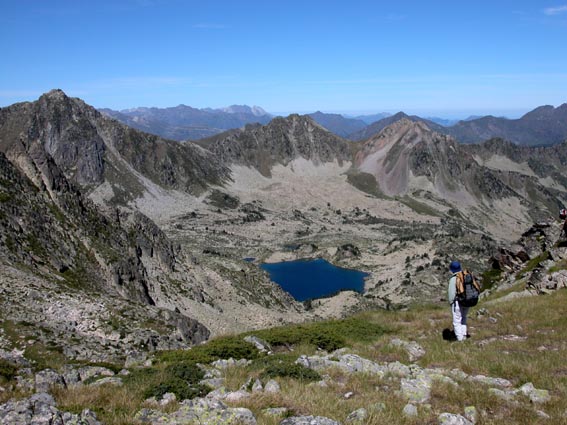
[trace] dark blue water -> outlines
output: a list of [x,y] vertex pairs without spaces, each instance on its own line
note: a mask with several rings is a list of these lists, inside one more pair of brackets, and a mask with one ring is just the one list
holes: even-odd
[[244,261],[249,262],[254,262],[255,260],[255,258],[253,257],[247,257],[243,259]]
[[280,285],[284,290],[288,292],[298,301],[304,301],[308,299],[320,298],[331,295],[341,290],[353,290],[358,292],[362,292],[364,288],[364,277],[368,276],[368,273],[337,267],[322,259],[314,260],[301,260],[267,264],[262,264],[261,267],[269,273],[271,280]]

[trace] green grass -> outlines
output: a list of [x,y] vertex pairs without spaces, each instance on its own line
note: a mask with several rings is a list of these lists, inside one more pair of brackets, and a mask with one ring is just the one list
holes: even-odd
[[[452,323],[449,306],[431,305],[414,305],[406,311],[382,311],[368,312],[345,319],[287,326],[218,338],[189,350],[162,352],[157,355],[157,362],[150,368],[132,369],[122,388],[112,388],[57,390],[58,409],[78,411],[85,407],[93,408],[101,420],[111,425],[132,423],[132,419],[148,396],[160,396],[167,391],[175,392],[181,398],[202,394],[198,381],[202,375],[195,363],[208,363],[219,358],[245,358],[253,360],[250,365],[229,367],[223,371],[227,388],[235,391],[250,378],[263,380],[276,379],[283,390],[277,394],[256,393],[237,406],[250,408],[261,424],[277,424],[282,420],[269,417],[261,412],[268,407],[286,407],[294,414],[326,416],[343,423],[349,413],[361,407],[368,409],[370,415],[364,424],[372,425],[386,423],[398,424],[435,423],[441,411],[463,414],[464,406],[473,405],[482,413],[479,424],[512,423],[526,425],[539,422],[534,410],[541,409],[552,416],[547,424],[560,424],[567,397],[567,369],[565,365],[567,329],[564,325],[567,301],[567,290],[559,290],[552,295],[517,299],[505,302],[490,303],[505,291],[496,292],[470,311],[469,328],[472,338],[462,343],[451,343],[441,340],[441,330]],[[407,401],[397,391],[400,381],[361,373],[349,374],[337,369],[324,370],[332,378],[325,387],[310,383],[321,379],[318,373],[295,364],[299,355],[321,354],[317,350],[318,345],[347,346],[354,353],[378,362],[409,362],[407,354],[402,348],[390,346],[392,337],[417,341],[427,352],[417,363],[422,367],[450,369],[456,368],[472,375],[480,374],[509,379],[516,388],[529,381],[537,388],[550,390],[552,400],[540,406],[532,405],[524,396],[518,396],[519,406],[514,406],[489,394],[487,386],[469,381],[459,381],[458,387],[438,382],[432,388],[431,407],[418,406],[419,417],[415,420],[405,418],[401,412]],[[253,334],[271,343],[277,354],[264,356],[242,338],[248,334]],[[501,338],[508,335],[517,335],[526,338],[511,342]],[[350,400],[343,397],[347,391],[356,394]],[[481,307],[487,310],[486,314],[477,316],[476,312]],[[520,283],[512,290],[521,290]]]
[[550,254],[547,250],[541,254],[540,255],[529,260],[523,268],[516,275],[516,279],[520,279],[524,277],[528,273],[532,271],[542,262],[550,258]]

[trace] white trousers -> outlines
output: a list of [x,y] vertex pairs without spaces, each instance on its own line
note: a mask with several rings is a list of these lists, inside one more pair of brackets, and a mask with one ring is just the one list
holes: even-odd
[[467,316],[469,307],[461,307],[456,300],[452,305],[452,309],[453,325],[454,331],[458,341],[462,341],[466,339],[467,331]]

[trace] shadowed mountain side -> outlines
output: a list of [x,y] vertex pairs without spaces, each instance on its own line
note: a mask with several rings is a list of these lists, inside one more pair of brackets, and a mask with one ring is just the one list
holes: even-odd
[[336,161],[340,164],[351,159],[350,147],[349,142],[329,132],[307,116],[301,116],[293,114],[286,118],[276,118],[266,125],[247,125],[243,130],[234,130],[197,142],[208,149],[225,165],[233,164],[242,165],[255,168],[265,176],[270,176],[272,167],[277,164],[286,165],[293,160],[300,157],[318,163],[332,162]]
[[82,100],[68,97],[60,90],[54,90],[42,96],[37,102],[15,104],[0,110],[0,150],[17,162],[25,172],[27,162],[45,163],[47,157],[51,157],[69,180],[86,188],[92,189],[104,182],[110,185],[114,193],[114,201],[127,201],[142,193],[147,185],[146,179],[165,188],[174,189],[199,194],[211,184],[221,184],[228,176],[228,170],[216,162],[209,153],[192,144],[181,144],[135,130],[102,115],[94,108],[85,104]]
[[361,130],[368,125],[365,122],[359,119],[345,117],[339,114],[329,114],[318,111],[314,113],[308,114],[313,120],[333,133],[341,137],[346,137],[351,134]]

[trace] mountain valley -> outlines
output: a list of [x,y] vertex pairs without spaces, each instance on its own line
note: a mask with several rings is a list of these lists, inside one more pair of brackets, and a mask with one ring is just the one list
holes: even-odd
[[[23,288],[15,283],[30,280],[30,291],[53,293],[72,286],[78,317],[81,304],[90,324],[92,297],[113,299],[105,308],[116,312],[120,303],[134,303],[160,319],[162,326],[145,326],[156,347],[185,346],[215,335],[288,323],[343,316],[371,308],[403,308],[418,299],[436,302],[445,296],[446,264],[456,257],[480,274],[499,246],[516,240],[534,221],[551,218],[566,201],[567,144],[543,148],[521,147],[496,139],[477,145],[461,145],[449,136],[438,134],[424,123],[399,119],[366,141],[354,143],[332,134],[307,116],[276,117],[268,125],[253,124],[199,141],[179,143],[139,132],[102,115],[92,107],[57,90],[43,95],[37,102],[18,104],[0,110],[0,145],[3,173],[1,206],[3,283],[7,296],[3,298],[3,319],[18,322],[27,314],[64,339],[63,328],[71,339],[87,335],[80,320],[64,326],[36,312],[54,299],[37,297],[37,304],[27,307],[10,299]],[[259,263],[320,257],[334,264],[370,273],[363,294],[347,291],[302,305],[285,293],[258,267]],[[120,324],[110,325],[101,318],[90,325],[99,341],[112,341],[113,348],[74,356],[105,358],[126,356],[133,342],[120,340]],[[177,328],[175,343],[166,336]]]

